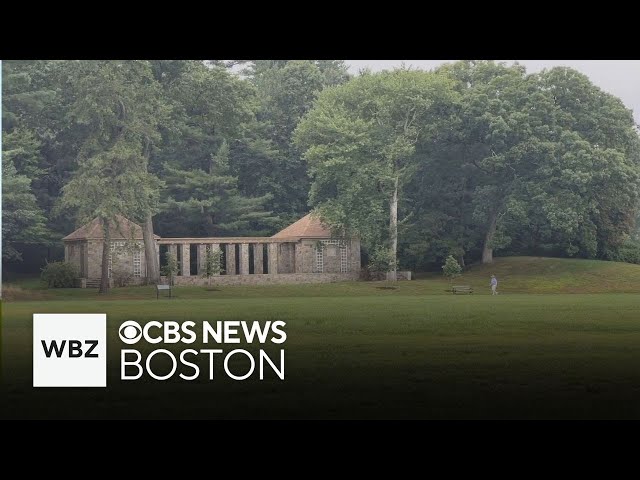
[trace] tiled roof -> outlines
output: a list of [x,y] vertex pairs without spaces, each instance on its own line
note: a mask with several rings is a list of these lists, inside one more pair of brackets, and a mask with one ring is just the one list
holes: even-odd
[[[127,239],[131,239],[133,233],[133,239],[138,240],[143,239],[142,228],[137,224],[120,215],[116,215],[116,221],[110,222],[110,236],[112,240]],[[104,238],[101,220],[97,216],[95,219],[81,227],[72,233],[63,238],[64,241],[74,241],[92,239],[102,239]],[[154,235],[154,239],[159,239],[159,235]]]
[[294,223],[290,225],[274,235],[273,238],[286,237],[311,238],[330,238],[332,237],[330,229],[321,223],[320,219],[311,212]]

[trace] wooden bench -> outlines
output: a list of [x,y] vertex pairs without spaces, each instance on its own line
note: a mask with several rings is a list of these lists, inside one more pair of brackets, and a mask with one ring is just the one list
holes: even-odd
[[464,286],[453,286],[452,289],[452,293],[454,294],[463,293],[468,294],[472,294],[474,289],[470,286],[466,286],[462,285]]
[[169,292],[169,298],[171,298],[171,286],[169,285],[156,285],[157,293],[157,299],[159,299],[159,294],[161,290],[168,290]]

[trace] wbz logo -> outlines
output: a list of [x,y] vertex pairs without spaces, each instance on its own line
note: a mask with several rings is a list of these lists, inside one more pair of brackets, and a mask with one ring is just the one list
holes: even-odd
[[106,387],[106,314],[33,314],[33,387]]
[[[98,340],[87,340],[83,343],[91,347],[83,354],[82,346],[83,342],[76,340],[69,340],[68,343],[68,357],[73,358],[83,357],[90,358],[99,358],[98,354],[92,352],[98,344]],[[53,339],[48,347],[45,340],[41,340],[44,351],[47,358],[50,358],[53,353],[59,358],[63,356],[67,342],[67,340],[62,340],[60,345]]]

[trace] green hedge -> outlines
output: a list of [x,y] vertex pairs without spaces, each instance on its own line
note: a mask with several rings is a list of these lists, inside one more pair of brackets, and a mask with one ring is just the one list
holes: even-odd
[[75,286],[75,283],[78,277],[78,273],[75,266],[66,262],[53,262],[48,264],[42,269],[41,278],[42,282],[47,285],[48,288],[71,288]]

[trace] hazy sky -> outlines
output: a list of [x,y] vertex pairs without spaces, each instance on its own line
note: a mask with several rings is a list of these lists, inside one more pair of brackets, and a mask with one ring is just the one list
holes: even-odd
[[[640,123],[640,60],[518,60],[519,63],[526,66],[527,72],[531,73],[556,66],[566,66],[571,67],[587,75],[596,86],[620,98],[628,108],[632,109],[637,123]],[[444,60],[346,60],[352,74],[356,74],[362,67],[368,67],[375,71],[399,67],[403,62],[408,66],[428,70],[444,63],[453,62]],[[513,63],[512,59],[506,62]]]

